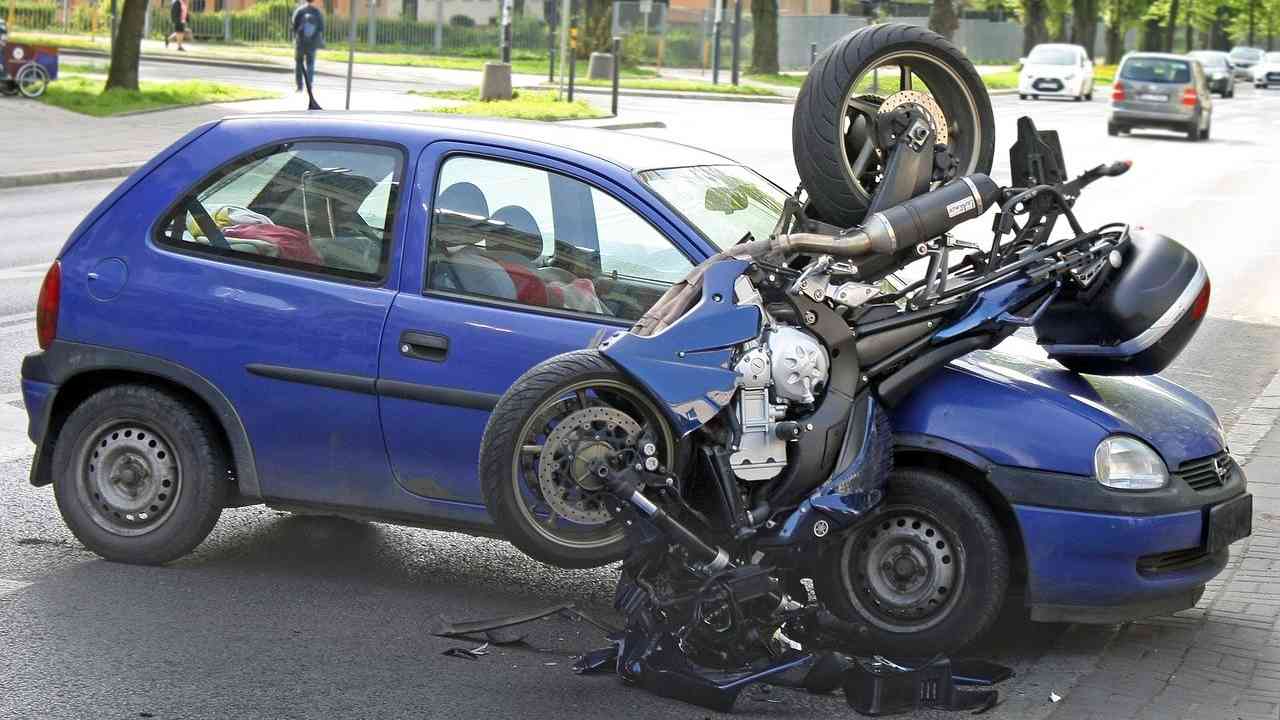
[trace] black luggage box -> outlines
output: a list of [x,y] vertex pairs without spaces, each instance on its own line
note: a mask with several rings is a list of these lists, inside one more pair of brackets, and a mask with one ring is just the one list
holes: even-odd
[[1191,252],[1171,238],[1134,230],[1120,250],[1122,265],[1103,280],[1101,289],[1090,297],[1066,293],[1051,304],[1034,325],[1038,341],[1057,362],[1076,372],[1104,375],[1148,375],[1160,372],[1174,360],[1194,335],[1207,310],[1211,286],[1205,268]]

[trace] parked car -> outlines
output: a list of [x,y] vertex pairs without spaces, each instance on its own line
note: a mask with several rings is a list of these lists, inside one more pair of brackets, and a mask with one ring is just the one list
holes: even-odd
[[[493,535],[477,475],[478,448],[490,409],[519,374],[553,354],[586,346],[629,324],[695,264],[744,237],[770,234],[787,193],[747,168],[710,152],[643,137],[552,125],[423,116],[300,114],[237,117],[197,127],[128,178],[82,221],[47,272],[37,306],[38,350],[22,362],[22,388],[36,450],[30,483],[49,486],[68,526],[86,547],[112,561],[161,564],[193,550],[213,528],[223,508],[254,504]],[[1160,377],[1089,377],[1067,372],[1032,345],[1007,344],[954,362],[893,410],[898,467],[919,467],[975,489],[1001,523],[1033,618],[1046,621],[1112,622],[1191,607],[1227,561],[1226,534],[1210,532],[1225,501],[1246,502],[1244,475],[1228,455],[1220,422],[1204,400]],[[1119,457],[1162,485],[1135,493],[1096,474],[1095,453],[1108,469]],[[732,213],[709,200],[732,192],[747,199]]]
[[1256,88],[1265,89],[1272,85],[1280,85],[1280,52],[1269,52],[1265,54],[1264,59],[1253,67],[1253,81]]
[[1034,47],[1027,57],[1022,59],[1019,81],[1019,97],[1024,100],[1028,98],[1037,99],[1042,96],[1070,97],[1075,100],[1092,100],[1094,87],[1094,66],[1085,49],[1079,45],[1061,44],[1041,44]]
[[1206,74],[1210,91],[1218,94],[1224,98],[1234,98],[1235,84],[1235,72],[1227,53],[1219,51],[1202,50],[1188,53],[1188,57],[1192,58],[1200,62]]
[[1262,49],[1245,46],[1236,46],[1230,51],[1229,56],[1233,66],[1236,77],[1247,81],[1253,81],[1253,66],[1261,62],[1265,58],[1265,53]]
[[1108,123],[1108,134],[1114,136],[1139,128],[1156,128],[1184,132],[1190,141],[1209,139],[1212,120],[1213,103],[1203,66],[1196,60],[1176,55],[1144,52],[1127,54],[1122,60],[1113,87],[1111,113]]

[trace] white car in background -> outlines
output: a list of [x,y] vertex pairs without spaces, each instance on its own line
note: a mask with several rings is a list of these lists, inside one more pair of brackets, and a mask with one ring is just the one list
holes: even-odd
[[1264,89],[1272,85],[1280,85],[1280,52],[1267,52],[1262,61],[1253,66],[1253,81],[1256,88]]
[[1024,100],[1028,98],[1037,99],[1042,96],[1051,97],[1070,97],[1076,100],[1092,100],[1094,85],[1094,66],[1085,49],[1079,45],[1065,44],[1041,44],[1034,47],[1028,56],[1022,59],[1019,80],[1019,97]]

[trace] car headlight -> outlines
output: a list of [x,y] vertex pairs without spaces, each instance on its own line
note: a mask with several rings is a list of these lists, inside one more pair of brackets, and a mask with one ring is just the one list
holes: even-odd
[[1124,490],[1150,490],[1164,487],[1168,481],[1168,471],[1161,457],[1149,446],[1133,437],[1125,436],[1113,436],[1105,439],[1096,448],[1094,458],[1095,473],[1098,482],[1110,488]]
[[1068,82],[1072,81],[1076,77],[1074,73],[1068,73],[1070,74],[1065,75],[1063,79]]

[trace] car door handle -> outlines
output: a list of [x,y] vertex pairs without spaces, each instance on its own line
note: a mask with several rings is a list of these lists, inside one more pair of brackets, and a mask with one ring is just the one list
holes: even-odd
[[411,330],[402,332],[400,339],[400,350],[403,355],[411,358],[439,362],[443,362],[446,358],[450,340],[445,336],[437,334]]

